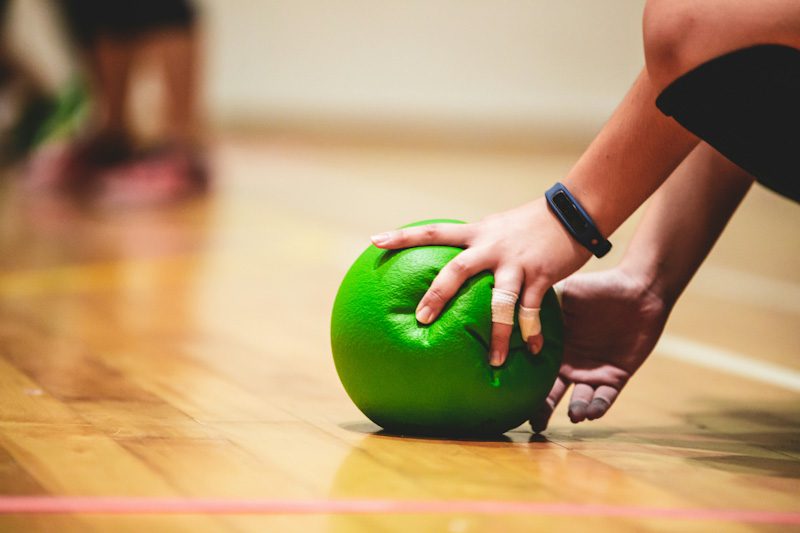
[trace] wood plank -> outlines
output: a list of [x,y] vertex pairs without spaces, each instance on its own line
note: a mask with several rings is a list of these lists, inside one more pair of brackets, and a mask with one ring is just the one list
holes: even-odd
[[[474,220],[537,194],[568,169],[577,154],[395,149],[391,147],[267,141],[223,141],[216,152],[220,175],[214,195],[168,209],[92,214],[58,199],[28,197],[12,186],[0,195],[0,246],[9,251],[0,258],[0,494],[301,498],[491,499],[668,508],[752,509],[800,512],[800,396],[787,390],[654,354],[603,420],[573,426],[561,404],[544,439],[533,437],[525,425],[492,442],[401,438],[382,434],[351,403],[338,381],[329,348],[329,313],[340,279],[371,233],[418,219],[445,216]],[[786,530],[779,526],[660,519],[457,514],[420,515],[208,516],[0,516],[0,530],[353,531],[527,531],[547,528],[628,531]],[[800,338],[794,306],[752,297],[739,301],[736,292],[700,278],[676,309],[667,332],[795,369]],[[754,191],[707,262],[734,280],[765,280],[769,287],[800,287],[800,238],[787,230],[800,224],[799,211],[763,191]],[[616,234],[614,255],[587,268],[597,270],[621,257],[636,217]]]

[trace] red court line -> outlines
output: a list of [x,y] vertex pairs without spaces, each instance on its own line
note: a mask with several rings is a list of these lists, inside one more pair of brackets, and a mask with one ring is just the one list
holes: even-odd
[[68,513],[113,514],[378,514],[529,514],[533,515],[605,517],[761,523],[800,525],[800,512],[780,512],[757,510],[668,508],[567,503],[553,503],[518,501],[480,501],[458,500],[446,501],[396,500],[389,499],[339,500],[316,499],[308,500],[186,498],[11,496],[0,496],[0,514],[45,514]]

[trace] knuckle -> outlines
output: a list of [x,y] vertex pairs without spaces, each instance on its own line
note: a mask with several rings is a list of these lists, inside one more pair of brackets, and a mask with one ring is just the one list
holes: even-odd
[[488,242],[481,242],[481,250],[485,253],[488,258],[493,258],[494,262],[496,263],[500,261],[503,254],[503,249],[501,243],[497,241],[492,241]]
[[440,304],[444,304],[447,300],[447,296],[444,290],[440,287],[436,285],[432,285],[428,291],[426,299],[431,303]]
[[619,391],[624,388],[628,381],[629,376],[620,373],[612,377],[610,381],[609,386]]
[[618,367],[613,367],[608,369],[604,384],[609,386],[619,391],[626,385],[630,377],[630,373]]
[[527,259],[525,262],[525,274],[529,279],[534,280],[538,279],[545,276],[545,272],[544,268],[538,261]]
[[458,256],[449,262],[449,266],[450,270],[458,276],[465,274],[469,271],[469,265],[467,261],[460,256]]
[[504,328],[500,328],[496,327],[493,329],[491,337],[494,344],[503,344],[508,343],[510,335]]
[[433,240],[439,237],[441,230],[440,226],[437,224],[433,224],[427,226],[423,228],[422,232],[423,236],[426,240]]
[[516,263],[520,265],[524,265],[531,262],[529,249],[528,250],[521,246],[516,246],[511,252],[511,257],[514,261]]
[[544,293],[554,282],[554,278],[545,268],[538,264],[534,263],[529,263],[525,266],[524,271],[525,283],[528,288],[529,293],[538,295],[536,297],[541,297]]

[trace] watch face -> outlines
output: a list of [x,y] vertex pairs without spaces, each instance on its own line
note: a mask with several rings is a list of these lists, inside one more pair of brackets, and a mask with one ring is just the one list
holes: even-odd
[[562,190],[553,195],[553,202],[565,218],[568,224],[577,232],[582,233],[587,229],[588,225],[586,221],[581,215],[576,207]]

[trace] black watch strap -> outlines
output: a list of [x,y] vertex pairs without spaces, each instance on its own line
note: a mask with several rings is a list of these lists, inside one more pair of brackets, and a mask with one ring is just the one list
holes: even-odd
[[557,183],[547,190],[545,194],[549,207],[573,237],[582,245],[593,253],[598,258],[602,257],[608,253],[612,246],[610,242],[602,236],[592,219],[581,205],[561,183]]

